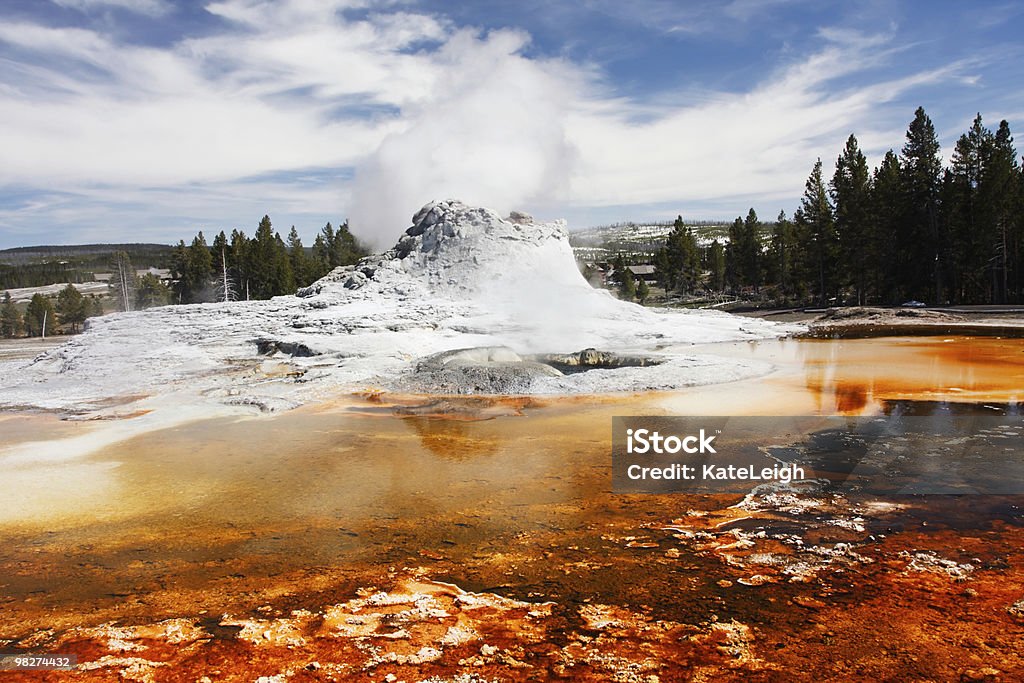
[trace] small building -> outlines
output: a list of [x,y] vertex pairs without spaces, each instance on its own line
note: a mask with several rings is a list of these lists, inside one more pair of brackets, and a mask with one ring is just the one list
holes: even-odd
[[644,265],[633,265],[627,266],[627,270],[631,271],[636,279],[646,281],[648,284],[657,282],[657,276],[655,270],[655,266],[646,264]]
[[154,275],[162,282],[167,283],[172,280],[170,269],[163,269],[151,267],[147,269],[140,269],[136,270],[136,275],[139,277],[149,274]]

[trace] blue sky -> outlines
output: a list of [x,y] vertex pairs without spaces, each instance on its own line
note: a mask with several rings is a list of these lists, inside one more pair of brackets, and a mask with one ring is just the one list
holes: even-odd
[[915,107],[923,105],[935,123],[945,155],[978,111],[992,128],[1005,117],[1015,132],[1024,127],[1024,7],[1015,2],[835,2],[803,0],[500,2],[325,0],[4,0],[0,10],[0,246],[107,241],[169,241],[238,227],[251,233],[265,212],[284,233],[294,224],[308,241],[324,222],[350,219],[354,230],[380,247],[392,243],[417,208],[432,198],[456,197],[505,211],[515,208],[546,218],[567,218],[571,228],[625,220],[732,217],[752,206],[765,218],[795,207],[805,179],[817,156],[830,167],[849,133],[855,133],[873,165],[890,147],[898,149]]

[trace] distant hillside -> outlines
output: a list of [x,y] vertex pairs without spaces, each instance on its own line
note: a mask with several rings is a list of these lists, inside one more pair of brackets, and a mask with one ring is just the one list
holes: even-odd
[[169,245],[146,243],[124,243],[120,244],[52,245],[19,247],[0,250],[0,290],[42,286],[66,282],[79,283],[94,281],[94,273],[110,272],[113,254],[120,251],[126,252],[135,268],[169,268],[173,248]]
[[62,259],[79,259],[84,261],[95,260],[88,257],[106,257],[118,251],[126,251],[135,260],[136,256],[141,259],[154,258],[169,258],[172,247],[170,245],[150,243],[125,243],[121,244],[48,245],[17,247],[0,250],[0,264],[13,265]]
[[[673,228],[673,221],[637,224],[630,222],[594,227],[570,233],[569,239],[577,258],[586,261],[603,260],[618,253],[626,255],[651,254],[664,245],[666,238]],[[701,245],[709,244],[716,239],[723,243],[728,241],[728,228],[731,222],[699,222],[692,224],[688,223]]]

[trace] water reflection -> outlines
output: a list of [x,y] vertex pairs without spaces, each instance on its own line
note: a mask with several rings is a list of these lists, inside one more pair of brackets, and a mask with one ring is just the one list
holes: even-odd
[[[63,469],[62,487],[33,485],[51,464],[0,480],[5,503],[0,527],[0,569],[9,595],[45,594],[58,603],[74,590],[88,597],[122,591],[126,582],[140,595],[164,586],[167,576],[205,588],[209,582],[310,571],[310,567],[411,566],[435,557],[449,557],[454,567],[476,566],[483,587],[505,579],[508,548],[544,543],[545,553],[578,546],[567,562],[635,560],[634,551],[599,536],[614,521],[635,534],[638,522],[662,523],[704,500],[610,495],[611,418],[616,415],[933,415],[937,417],[982,412],[1019,414],[1024,339],[873,339],[855,340],[791,340],[696,347],[695,352],[770,361],[777,369],[763,378],[667,393],[567,399],[449,399],[369,397],[340,406],[303,409],[264,419],[195,422],[111,444]],[[10,445],[40,438],[49,418],[0,435]],[[636,591],[626,575],[609,570],[601,590]],[[516,571],[561,572],[553,565],[517,561]]]
[[[1024,340],[987,337],[894,337],[884,338],[837,340],[777,340],[697,347],[694,352],[770,361],[777,370],[759,381],[715,386],[713,402],[716,414],[840,414],[862,415],[885,413],[887,402],[903,400],[921,401],[931,405],[942,403],[980,403],[990,401],[1016,407],[1024,394]],[[709,401],[706,395],[699,400],[685,394],[669,399],[669,405],[680,414],[707,414]]]

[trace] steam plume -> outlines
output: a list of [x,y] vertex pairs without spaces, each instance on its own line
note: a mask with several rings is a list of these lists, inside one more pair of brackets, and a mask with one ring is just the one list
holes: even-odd
[[404,129],[386,138],[373,155],[357,168],[350,214],[353,232],[376,247],[390,246],[409,223],[411,213],[432,199],[456,198],[503,212],[556,196],[566,188],[575,155],[565,136],[565,119],[576,85],[574,76],[558,62],[527,59],[518,54],[527,41],[522,33],[501,30],[481,39],[469,31],[456,34],[438,54],[436,84],[427,100],[402,113],[408,123]]

